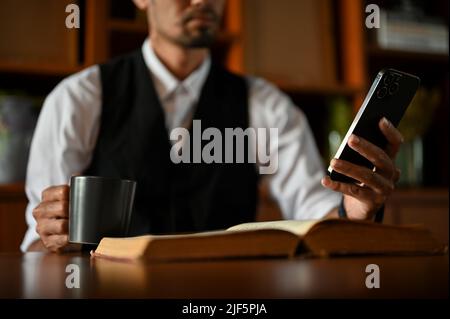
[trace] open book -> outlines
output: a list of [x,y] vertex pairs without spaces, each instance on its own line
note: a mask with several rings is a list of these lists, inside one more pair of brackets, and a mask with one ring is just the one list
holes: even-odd
[[92,256],[128,260],[143,258],[150,260],[177,260],[252,257],[289,257],[302,254],[317,256],[348,255],[377,254],[433,254],[445,251],[444,247],[439,245],[428,230],[420,226],[392,226],[363,221],[354,221],[339,219],[325,219],[327,220],[304,221],[287,220],[281,221],[245,223],[237,225],[225,230],[187,234],[169,235],[150,235],[122,238],[103,238]]

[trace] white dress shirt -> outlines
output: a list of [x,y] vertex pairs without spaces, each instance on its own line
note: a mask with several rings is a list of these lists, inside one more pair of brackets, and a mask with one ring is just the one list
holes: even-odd
[[[98,135],[101,116],[102,97],[99,66],[95,65],[62,80],[47,97],[42,108],[31,145],[26,181],[26,192],[29,202],[26,211],[26,219],[28,228],[21,246],[22,251],[26,251],[30,244],[39,238],[35,229],[36,222],[32,215],[32,209],[40,203],[42,190],[52,185],[67,184],[73,174],[82,173],[90,163]],[[338,206],[341,195],[324,188],[320,182],[325,172],[310,128],[306,118],[302,111],[294,105],[290,98],[274,86],[260,78],[248,77],[249,93],[249,114],[250,128],[278,128],[278,169],[273,175],[266,175],[271,195],[278,203],[285,219],[318,219],[324,217],[329,211]],[[171,74],[156,55],[148,38],[141,47],[145,62],[154,81],[157,93],[165,113],[166,126],[169,131],[176,127],[187,127],[192,120],[193,111],[210,68],[211,62],[209,57],[191,74],[181,82]]]

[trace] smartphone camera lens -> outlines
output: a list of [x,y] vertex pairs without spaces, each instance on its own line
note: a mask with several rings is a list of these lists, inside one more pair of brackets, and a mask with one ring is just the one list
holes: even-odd
[[377,92],[377,94],[376,92],[378,98],[381,99],[385,97],[387,95],[388,91],[387,87],[383,86],[385,87],[380,88]]
[[395,77],[394,76],[393,74],[389,74],[385,77],[384,81],[384,85],[388,86],[393,82]]
[[389,87],[389,94],[392,95],[396,93],[398,91],[399,87],[399,83],[397,82],[393,82]]

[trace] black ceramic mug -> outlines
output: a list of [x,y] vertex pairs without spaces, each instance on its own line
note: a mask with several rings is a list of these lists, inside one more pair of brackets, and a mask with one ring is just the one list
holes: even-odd
[[135,181],[101,177],[95,176],[73,176],[70,181],[69,218],[69,242],[73,243],[90,244],[98,244],[103,237],[126,237],[129,230],[136,186]]

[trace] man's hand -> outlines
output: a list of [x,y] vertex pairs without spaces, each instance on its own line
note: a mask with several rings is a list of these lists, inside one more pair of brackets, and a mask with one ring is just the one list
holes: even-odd
[[58,186],[53,186],[44,190],[42,194],[42,201],[33,211],[33,216],[37,222],[36,230],[39,235],[44,246],[49,250],[53,252],[63,252],[68,246],[68,222],[69,186],[65,185]]
[[322,179],[322,184],[326,187],[344,194],[344,204],[348,217],[352,219],[368,219],[372,218],[385,202],[392,192],[400,176],[400,170],[395,167],[394,160],[403,141],[402,135],[387,119],[383,118],[379,123],[379,127],[389,143],[385,151],[381,149],[363,138],[352,135],[349,139],[348,145],[357,152],[372,162],[376,166],[374,170],[359,166],[343,160],[334,159],[330,162],[333,169],[340,173],[348,176],[360,182],[360,185],[336,182],[331,180],[328,176]]

